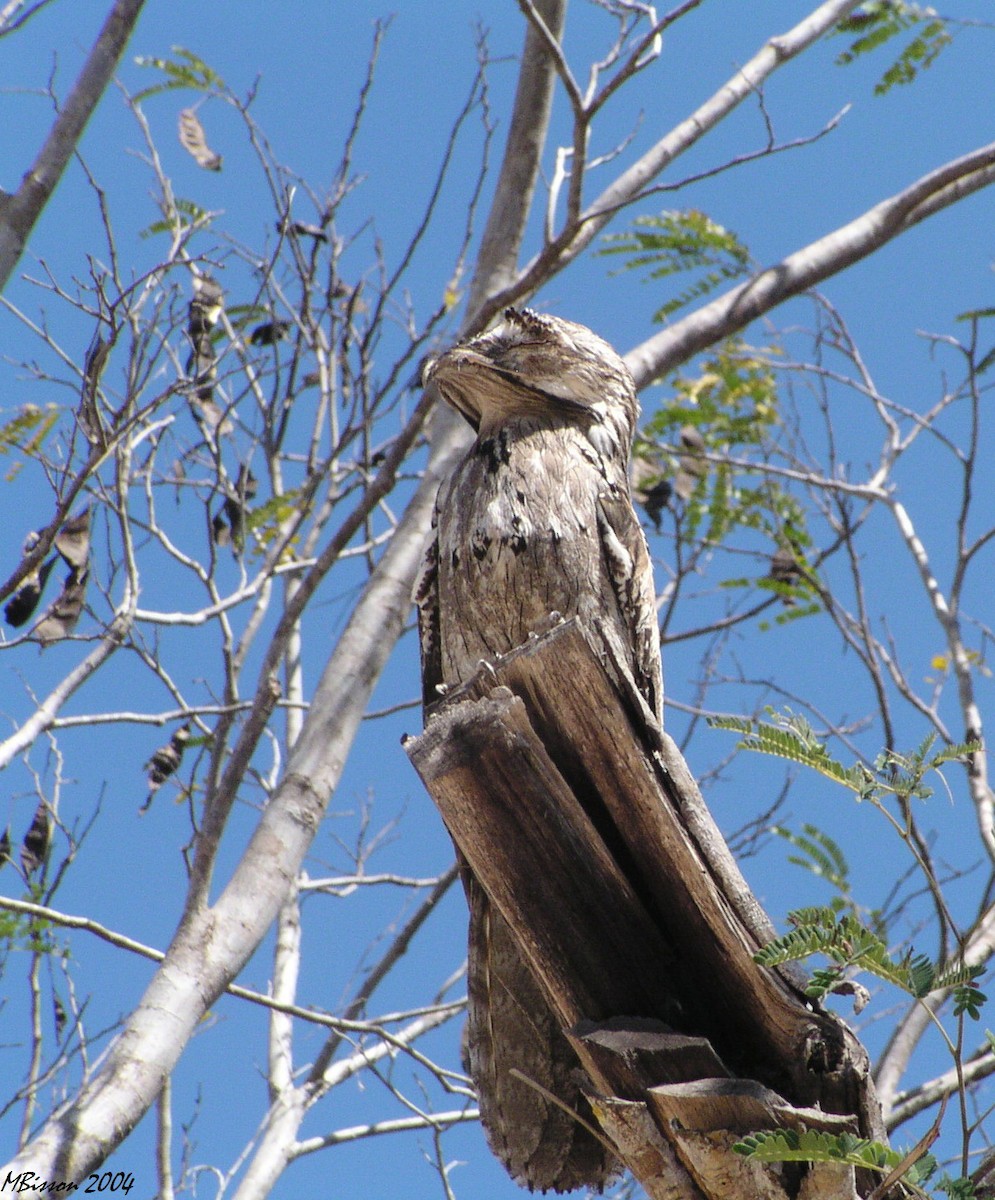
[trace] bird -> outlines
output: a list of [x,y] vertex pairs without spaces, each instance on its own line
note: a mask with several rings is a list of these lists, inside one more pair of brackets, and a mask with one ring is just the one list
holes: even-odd
[[[663,687],[653,573],[647,545],[630,497],[628,463],[638,407],[633,379],[617,352],[591,329],[559,317],[509,307],[493,329],[451,349],[425,365],[424,380],[476,430],[476,440],[437,497],[434,531],[417,591],[424,699],[427,713],[442,691],[468,679],[480,664],[515,648],[548,623],[551,612],[597,624],[629,671],[655,720],[662,724]],[[565,1191],[584,1186],[602,1187],[618,1166],[602,1144],[570,1116],[509,1073],[516,1068],[557,1096],[568,1110],[585,1112],[576,1058],[510,930],[467,866],[462,865],[469,910],[467,1064],[478,1092],[483,1125],[492,1148],[515,1180],[529,1189]]]

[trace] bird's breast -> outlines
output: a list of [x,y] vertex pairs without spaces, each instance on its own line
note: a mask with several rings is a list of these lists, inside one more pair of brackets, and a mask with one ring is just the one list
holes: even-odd
[[580,429],[537,429],[518,436],[503,428],[479,438],[440,499],[438,519],[442,670],[446,683],[462,682],[482,660],[503,654],[525,641],[531,631],[544,626],[551,611],[567,617],[595,612],[606,581],[598,530],[597,503],[608,486],[598,458]]

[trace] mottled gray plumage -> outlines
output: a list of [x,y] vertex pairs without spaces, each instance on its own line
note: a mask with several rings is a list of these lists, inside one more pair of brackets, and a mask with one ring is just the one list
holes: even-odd
[[[638,408],[632,378],[615,350],[587,328],[562,319],[509,309],[496,329],[451,350],[427,367],[426,378],[477,430],[477,440],[438,497],[434,539],[418,596],[426,705],[438,699],[438,686],[464,682],[481,662],[515,649],[554,612],[598,626],[629,669],[650,710],[660,720],[663,700],[652,564],[629,494],[628,459]],[[567,1115],[508,1073],[514,1067],[557,1095],[572,1109],[586,1109],[576,1078],[577,1061],[508,927],[468,871],[464,873],[470,912],[467,1054],[490,1144],[517,1182],[534,1189],[563,1191],[604,1182],[616,1165],[600,1143]]]

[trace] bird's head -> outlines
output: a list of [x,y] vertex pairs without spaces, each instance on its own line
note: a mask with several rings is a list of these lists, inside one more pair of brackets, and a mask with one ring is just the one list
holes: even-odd
[[424,382],[436,384],[443,398],[461,413],[477,431],[488,431],[521,416],[540,416],[585,427],[600,452],[627,458],[638,411],[634,382],[622,359],[607,342],[582,325],[557,317],[508,308],[499,323],[489,331],[455,347],[425,366]]

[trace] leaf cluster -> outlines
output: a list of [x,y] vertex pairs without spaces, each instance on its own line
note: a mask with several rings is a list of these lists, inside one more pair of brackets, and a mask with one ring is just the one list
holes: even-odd
[[136,65],[161,71],[167,76],[164,81],[150,86],[136,93],[133,98],[136,104],[149,97],[169,91],[189,89],[209,93],[228,91],[224,80],[198,56],[181,46],[172,46],[172,52],[175,58],[171,59],[154,56],[136,56]]
[[904,754],[890,750],[882,752],[875,761],[873,770],[859,762],[848,768],[830,755],[824,743],[804,717],[787,709],[783,714],[768,708],[767,713],[776,719],[774,723],[732,716],[717,716],[708,719],[711,727],[741,734],[738,748],[780,757],[814,770],[854,792],[858,800],[881,800],[890,794],[903,799],[928,799],[934,791],[925,781],[925,776],[948,762],[963,760],[978,749],[977,743],[951,744],[931,754],[936,734],[929,734],[914,751]]
[[[60,409],[54,404],[49,404],[42,408],[33,404],[24,404],[14,416],[0,425],[0,454],[9,454],[13,451],[18,451],[29,458],[36,457],[42,450],[45,440],[58,422]],[[5,477],[5,482],[11,482],[24,463],[16,462],[9,469]]]
[[768,708],[768,714],[776,718],[777,724],[747,718],[731,716],[718,716],[709,718],[709,726],[741,734],[738,748],[783,758],[809,768],[852,790],[861,798],[865,798],[876,784],[875,776],[862,764],[846,767],[831,757],[821,739],[803,716],[787,711],[783,715]]
[[[16,950],[45,955],[53,955],[60,952],[61,948],[54,935],[54,930],[51,922],[41,917],[2,910],[0,914],[0,945],[4,952],[0,957],[0,965],[7,951]],[[35,885],[28,890],[32,900],[39,901],[43,898]]]
[[915,29],[916,33],[875,86],[874,93],[883,96],[895,86],[912,83],[920,72],[929,67],[952,38],[945,19],[939,16],[934,9],[900,0],[870,0],[837,26],[837,34],[857,34],[847,49],[836,58],[837,65],[845,66],[874,51],[910,29]]
[[[771,348],[755,349],[736,337],[724,340],[703,362],[696,376],[678,375],[671,383],[672,396],[647,423],[637,439],[633,453],[665,476],[676,476],[680,469],[681,431],[690,426],[701,436],[708,459],[684,506],[680,534],[688,543],[722,544],[738,531],[758,533],[775,549],[787,547],[802,569],[806,567],[805,552],[811,543],[804,506],[778,479],[766,474],[758,479],[731,461],[733,456],[756,455],[766,459],[781,421],[776,377],[767,359],[777,352]],[[800,570],[797,581],[788,583],[765,578],[759,584],[790,602],[798,597],[811,601],[814,592]],[[757,581],[739,578],[724,581],[726,587],[753,586]],[[813,611],[807,607],[791,615]]]
[[[673,399],[659,410],[643,431],[633,451],[659,478],[680,477],[680,433],[690,425],[702,438],[709,461],[696,474],[684,511],[683,534],[689,540],[718,545],[737,529],[761,530],[777,549],[787,549],[804,569],[804,549],[811,544],[802,506],[774,477],[766,476],[757,482],[722,459],[740,449],[767,454],[780,419],[777,382],[768,360],[778,352],[769,346],[757,351],[735,336],[720,343],[695,377],[678,375],[672,382]],[[669,299],[653,315],[660,323],[729,282],[747,275],[755,266],[748,249],[736,234],[697,209],[638,216],[624,233],[606,236],[601,254],[625,256],[624,270],[646,271],[644,283],[689,273],[697,276],[690,287]],[[801,569],[795,582],[764,577],[759,583],[792,605],[797,598],[812,600],[812,590]],[[726,580],[726,587],[751,586],[751,579]],[[661,459],[661,442],[674,447],[666,464]],[[790,619],[815,609],[808,608],[785,614]]]
[[[752,1134],[734,1145],[733,1149],[741,1155],[764,1162],[778,1162],[797,1161],[838,1163],[881,1173],[891,1171],[903,1161],[906,1155],[879,1142],[860,1138],[848,1133],[834,1134],[824,1131],[783,1129]],[[910,1167],[904,1178],[915,1185],[925,1182],[936,1171],[937,1163],[933,1156],[925,1155]]]
[[746,275],[751,268],[752,261],[748,250],[733,231],[727,229],[699,210],[665,210],[657,215],[638,216],[625,233],[605,235],[606,246],[598,252],[605,255],[626,255],[627,260],[622,270],[650,269],[643,282],[654,281],[693,270],[702,273],[690,287],[665,302],[653,315],[654,321],[663,322],[682,309],[702,299],[721,285]]
[[[788,855],[788,861],[828,883],[837,893],[832,902],[834,909],[841,911],[846,908],[856,913],[857,907],[853,897],[849,863],[841,847],[831,836],[811,823],[805,823],[800,833],[778,824],[770,828],[772,833],[788,842],[798,853]],[[872,912],[870,920],[877,933],[884,933],[879,914]]]
[[[815,970],[806,991],[815,1000],[852,985],[846,982],[854,970],[864,970],[919,1000],[933,992],[953,991],[954,1015],[978,1019],[986,997],[975,983],[984,968],[959,964],[940,966],[910,950],[898,960],[889,953],[880,921],[872,916],[874,929],[860,919],[851,894],[848,863],[838,845],[814,826],[805,825],[803,835],[776,830],[804,853],[790,860],[828,881],[840,893],[829,906],[800,909],[788,915],[793,930],[762,948],[755,957],[758,963],[768,967],[822,953],[833,965]],[[783,758],[816,771],[854,792],[856,798],[880,804],[890,795],[907,802],[933,795],[924,778],[948,762],[962,759],[978,748],[972,743],[946,746],[934,752],[935,735],[929,735],[910,753],[887,751],[878,756],[872,770],[860,762],[848,767],[830,756],[823,741],[804,717],[793,713],[777,714],[776,724],[739,717],[710,717],[709,725],[741,734],[738,747]]]
[[850,913],[841,915],[832,905],[801,909],[789,914],[789,921],[794,927],[789,933],[768,943],[754,956],[759,965],[771,967],[790,961],[798,961],[816,953],[824,954],[834,965],[814,972],[806,993],[817,1001],[836,989],[850,971],[863,970],[896,987],[914,999],[922,999],[934,992],[953,990],[955,1015],[965,1014],[976,1020],[986,998],[974,982],[984,968],[959,964],[940,968],[924,955],[917,955],[910,949],[900,958],[893,957],[881,937]]

